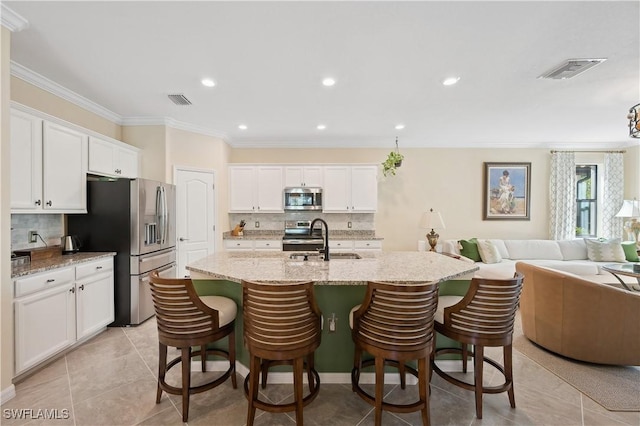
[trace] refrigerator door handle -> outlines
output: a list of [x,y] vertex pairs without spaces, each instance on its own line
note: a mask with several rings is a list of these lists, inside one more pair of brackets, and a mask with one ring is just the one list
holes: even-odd
[[156,189],[156,220],[159,225],[157,232],[157,242],[161,244],[162,242],[164,228],[162,211],[163,207],[162,198],[162,187],[158,186]]
[[162,244],[165,245],[167,241],[167,237],[169,233],[169,219],[168,214],[169,214],[167,197],[166,190],[166,189],[163,185],[162,189],[163,201],[163,222],[164,228],[163,233]]

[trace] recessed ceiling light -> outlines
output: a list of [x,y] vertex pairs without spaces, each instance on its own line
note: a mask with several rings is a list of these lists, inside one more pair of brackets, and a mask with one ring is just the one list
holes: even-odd
[[247,128],[247,125],[243,124],[239,124],[241,125],[238,125],[238,129],[243,130],[247,130],[248,126]]
[[403,124],[397,124],[395,127],[396,130],[401,130],[405,128],[405,125]]
[[443,82],[443,85],[448,86],[456,84],[460,79],[460,77],[448,77],[450,78],[446,78]]
[[335,79],[329,77],[323,79],[322,82],[323,85],[329,87],[335,85],[336,82]]
[[213,87],[215,86],[215,82],[211,79],[206,78],[201,80],[202,85],[206,86],[207,87]]
[[326,125],[322,124],[319,124],[317,127],[318,130],[322,130],[326,129]]

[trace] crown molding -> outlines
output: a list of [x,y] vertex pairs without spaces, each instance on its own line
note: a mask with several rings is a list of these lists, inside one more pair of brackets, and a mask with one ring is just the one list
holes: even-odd
[[93,113],[117,124],[121,124],[123,120],[121,116],[82,96],[47,78],[11,60],[11,75],[21,79],[41,89],[53,94],[74,104]]
[[175,129],[182,130],[198,134],[219,138],[228,143],[228,136],[224,133],[200,126],[198,126],[188,123],[179,121],[169,117],[124,117],[122,121],[121,125],[126,126],[142,126],[163,125]]
[[18,32],[23,30],[29,27],[29,22],[24,18],[20,15],[2,3],[0,3],[0,24],[8,29],[13,32]]

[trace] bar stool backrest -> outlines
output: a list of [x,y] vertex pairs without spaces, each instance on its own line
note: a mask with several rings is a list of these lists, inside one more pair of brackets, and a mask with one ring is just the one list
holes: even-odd
[[312,352],[321,344],[321,314],[316,302],[313,289],[313,282],[305,282],[289,284],[274,284],[243,281],[243,312],[244,338],[245,344],[251,353],[259,357],[270,359],[292,359]]
[[149,284],[155,309],[159,340],[168,346],[181,347],[185,344],[191,346],[199,345],[203,341],[207,341],[215,331],[219,330],[219,312],[207,306],[201,301],[194,288],[190,278],[160,278],[155,270],[150,276]]
[[438,297],[438,284],[396,284],[376,282],[369,282],[363,304],[354,315],[353,339],[371,353],[375,354],[378,350],[410,353],[424,351],[430,351],[433,338],[433,320],[437,305]]
[[482,279],[476,278],[472,279],[469,290],[460,302],[444,310],[444,326],[456,335],[455,339],[469,343],[490,346],[502,346],[511,342],[516,313],[523,283],[523,275],[517,272],[513,279],[501,280]]

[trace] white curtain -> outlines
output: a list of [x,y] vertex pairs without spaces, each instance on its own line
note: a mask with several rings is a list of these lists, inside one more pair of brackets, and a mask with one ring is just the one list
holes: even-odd
[[575,156],[573,152],[552,152],[551,157],[551,172],[550,179],[549,204],[550,208],[549,215],[550,220],[549,227],[549,238],[554,240],[571,239],[575,238],[576,230],[576,181]]
[[624,180],[624,161],[622,153],[605,153],[604,162],[602,200],[602,236],[608,238],[623,238],[623,219],[615,217],[623,204]]

